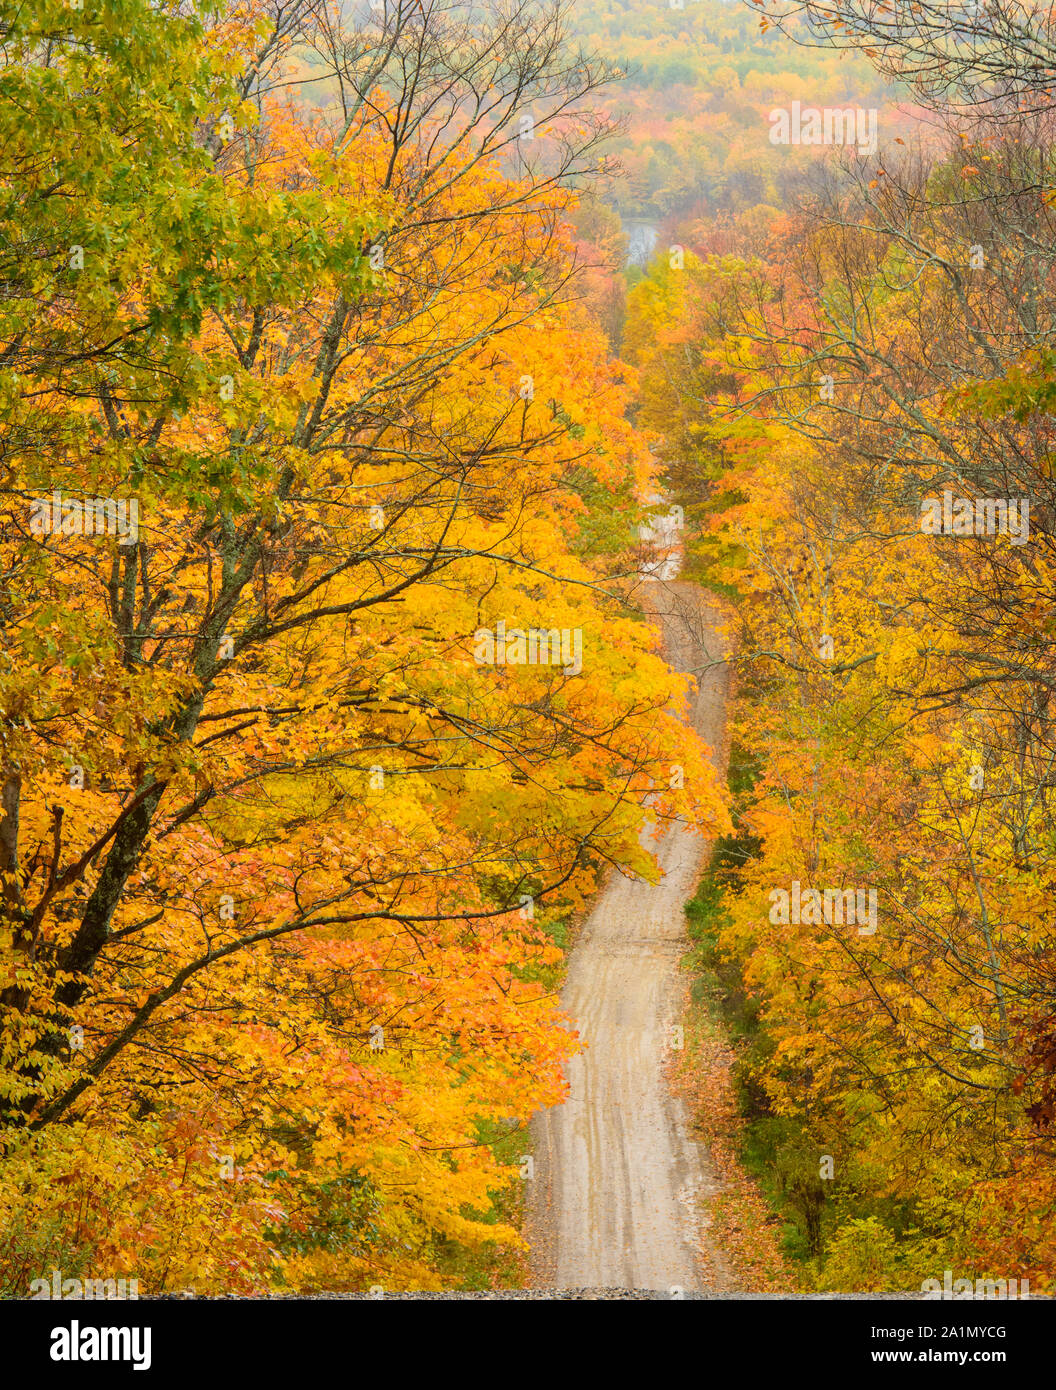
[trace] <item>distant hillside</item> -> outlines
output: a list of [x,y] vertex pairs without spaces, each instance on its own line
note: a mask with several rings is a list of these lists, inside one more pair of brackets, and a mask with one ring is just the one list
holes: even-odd
[[606,99],[610,111],[625,118],[625,132],[612,146],[623,169],[607,196],[622,218],[656,222],[690,212],[742,211],[760,204],[788,206],[801,166],[816,153],[811,147],[776,147],[770,143],[769,111],[798,101],[805,106],[855,106],[877,109],[880,142],[905,134],[914,124],[911,110],[899,107],[900,94],[883,83],[866,60],[855,54],[798,45],[773,28],[762,31],[760,17],[748,4],[721,0],[686,0],[685,9],[672,9],[668,0],[576,0],[571,16],[584,46],[622,64],[628,79]]

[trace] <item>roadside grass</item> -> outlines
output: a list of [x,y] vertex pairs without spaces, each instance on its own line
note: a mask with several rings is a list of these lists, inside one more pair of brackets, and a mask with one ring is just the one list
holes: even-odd
[[[837,1134],[824,1142],[803,1117],[775,1114],[758,1076],[772,1070],[775,1045],[760,1017],[760,1003],[745,986],[741,962],[721,950],[720,939],[728,920],[726,899],[738,890],[738,870],[758,852],[758,844],[739,824],[735,813],[735,834],[716,843],[710,864],[686,910],[690,948],[684,960],[691,980],[687,1031],[712,1066],[728,1062],[733,1115],[726,1117],[736,1161],[753,1180],[770,1212],[763,1220],[779,1229],[779,1244],[795,1286],[805,1290],[911,1290],[950,1257],[946,1238],[923,1222],[912,1198],[885,1192],[883,1179],[840,1145]],[[737,803],[750,792],[757,771],[736,746],[731,751],[730,786]],[[819,1162],[824,1154],[836,1155],[833,1179],[822,1179]],[[790,1071],[785,1078],[793,1091],[798,1077]],[[722,1057],[721,1040],[728,1042],[728,1052]]]

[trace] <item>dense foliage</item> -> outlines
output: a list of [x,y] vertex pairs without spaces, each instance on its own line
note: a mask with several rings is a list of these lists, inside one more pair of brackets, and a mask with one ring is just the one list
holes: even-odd
[[[698,749],[678,721],[681,691],[625,597],[633,535],[654,464],[623,416],[629,381],[579,307],[572,186],[597,172],[604,125],[588,101],[611,70],[567,43],[560,8],[400,3],[350,16],[316,3],[204,10],[124,0],[44,4],[4,9],[0,172],[3,586],[0,598],[3,930],[0,942],[0,1281],[13,1294],[49,1272],[136,1277],[145,1291],[438,1286],[448,1249],[520,1242],[494,1203],[521,1181],[518,1154],[497,1141],[563,1094],[561,1064],[574,1043],[553,999],[558,927],[610,863],[653,872],[637,840],[650,788],[661,811],[714,826],[723,813]],[[516,664],[515,628],[552,633],[562,657]],[[508,660],[481,661],[479,631],[511,630]]]
[[[937,43],[915,95],[931,111],[930,137],[853,161],[835,149],[789,207],[725,226],[696,216],[681,226],[688,250],[681,268],[665,252],[630,294],[625,353],[641,374],[638,422],[665,430],[664,462],[691,521],[696,572],[730,600],[737,661],[738,830],[695,908],[700,960],[742,1041],[740,1072],[749,1157],[794,1221],[792,1244],[823,1288],[915,1288],[949,1268],[968,1277],[1030,1278],[1033,1290],[1051,1283],[1056,1262],[1053,1075],[1056,1071],[1056,958],[1048,912],[1056,848],[1053,796],[1053,517],[1054,156],[1050,113],[1029,89],[1010,100],[1025,53],[1007,49],[998,90],[959,94],[951,48]],[[877,64],[891,75],[924,68],[920,31],[897,54],[893,27],[875,37]],[[826,894],[876,893],[876,922],[839,918]],[[855,5],[857,48],[868,24],[883,30],[887,13]],[[835,26],[852,6],[799,6]],[[801,911],[782,911],[780,894],[805,894]],[[934,90],[945,61],[952,85]],[[996,50],[980,31],[978,51]]]

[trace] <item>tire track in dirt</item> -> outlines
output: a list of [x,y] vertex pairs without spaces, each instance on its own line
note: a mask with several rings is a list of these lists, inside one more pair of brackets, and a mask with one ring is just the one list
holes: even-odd
[[[535,1177],[528,1229],[535,1287],[695,1290],[702,1286],[696,1251],[704,1241],[713,1271],[707,1288],[715,1293],[735,1288],[728,1261],[708,1243],[697,1201],[722,1187],[705,1150],[691,1137],[689,1113],[671,1092],[664,1075],[665,1061],[682,1008],[686,983],[677,966],[685,947],[684,906],[693,893],[710,846],[679,824],[667,829],[656,848],[663,875],[658,885],[613,874],[599,896],[572,951],[562,1001],[588,1047],[569,1063],[570,1096],[566,1103],[538,1115],[533,1123]],[[716,612],[697,587],[684,581],[648,583],[647,600],[662,628],[668,661],[678,670],[701,672],[688,719],[723,766],[728,667],[706,667],[721,654]]]

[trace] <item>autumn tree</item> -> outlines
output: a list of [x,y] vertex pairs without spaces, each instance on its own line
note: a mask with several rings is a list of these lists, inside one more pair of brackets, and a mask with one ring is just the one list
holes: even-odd
[[[127,252],[85,211],[83,283],[53,249],[73,240],[60,202],[49,209],[53,275],[39,336],[72,344],[56,354],[12,326],[6,345],[14,426],[7,457],[4,630],[6,976],[3,995],[5,1275],[19,1289],[46,1259],[139,1271],[153,1287],[435,1285],[439,1243],[516,1241],[514,1230],[488,1220],[493,1194],[518,1180],[487,1141],[562,1095],[560,1064],[572,1045],[548,986],[558,954],[546,923],[575,909],[605,864],[652,870],[637,841],[650,791],[656,813],[721,824],[712,777],[675,714],[683,689],[626,603],[627,555],[586,553],[581,538],[598,488],[622,499],[629,533],[652,466],[626,421],[623,371],[577,313],[572,185],[597,171],[606,124],[590,107],[609,65],[567,45],[562,6],[396,2],[355,19],[322,4],[168,17],[186,61],[167,70],[180,141],[157,142],[168,173],[145,210],[125,201],[119,176],[87,191],[127,233]],[[43,46],[41,88],[72,81],[85,48],[106,89],[127,90],[88,10],[67,45]],[[510,635],[504,659],[481,655],[500,630]],[[124,112],[103,105],[101,120],[124,132]]]
[[[706,439],[723,418],[770,444],[726,459],[722,476],[699,476],[694,502],[727,498],[697,556],[734,598],[743,710],[737,726],[742,759],[756,772],[738,810],[743,854],[718,935],[754,1000],[764,1037],[748,1076],[774,1117],[836,1166],[825,1221],[811,1232],[822,1288],[854,1273],[878,1289],[933,1273],[938,1259],[978,1270],[1051,1279],[1053,1246],[1038,1212],[1051,1204],[1051,958],[1046,907],[1052,880],[1049,592],[1051,581],[1051,288],[1048,117],[1004,114],[938,144],[892,145],[872,161],[836,157],[812,175],[758,264],[732,267],[717,256],[687,258],[688,275],[657,274],[632,305],[632,328],[656,359],[652,380],[682,383],[677,428],[667,436],[676,474],[691,476],[693,439]],[[798,884],[807,892],[876,891],[876,930],[813,910],[774,916],[774,894]],[[973,524],[936,529],[921,522],[948,495]],[[725,384],[695,365],[702,351],[728,366]],[[651,332],[644,314],[666,293],[662,338]],[[896,1234],[876,1263],[865,1258],[877,1228]],[[1018,523],[976,527],[976,514]]]

